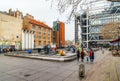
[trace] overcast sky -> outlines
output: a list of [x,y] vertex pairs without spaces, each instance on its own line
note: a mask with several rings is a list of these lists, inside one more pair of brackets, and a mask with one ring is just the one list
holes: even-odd
[[[51,27],[53,26],[53,21],[56,21],[58,19],[61,21],[66,22],[67,18],[67,14],[63,13],[65,14],[60,15],[58,11],[57,10],[57,6],[53,5],[51,8],[51,3],[50,1],[42,0],[0,0],[0,11],[7,11],[11,8],[13,9],[11,10],[16,10],[16,9],[20,10],[23,14],[24,15],[27,13],[31,14],[32,15],[33,15],[36,20],[40,20],[40,21],[44,22]],[[65,39],[68,40],[73,40],[74,38],[74,22],[70,24],[66,24],[65,22]]]

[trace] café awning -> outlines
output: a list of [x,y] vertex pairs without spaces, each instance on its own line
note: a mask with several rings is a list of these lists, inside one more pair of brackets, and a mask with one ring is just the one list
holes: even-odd
[[109,42],[111,43],[120,42],[120,38],[118,39],[116,39],[112,41]]

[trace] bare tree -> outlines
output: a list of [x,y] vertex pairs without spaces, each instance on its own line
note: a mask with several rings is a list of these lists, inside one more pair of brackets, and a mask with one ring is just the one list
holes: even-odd
[[58,10],[60,13],[64,13],[65,11],[69,13],[67,13],[68,15],[68,16],[67,20],[70,21],[73,16],[74,18],[74,16],[79,14],[79,15],[83,13],[84,12],[88,11],[89,9],[93,10],[92,9],[94,10],[95,6],[93,3],[95,3],[105,1],[105,2],[108,0],[45,0],[47,1],[51,1],[51,5],[53,5],[57,3]]
[[71,20],[71,16],[72,18],[76,13],[81,12],[81,10],[83,3],[87,0],[51,0],[51,5],[54,5],[52,4],[57,3],[58,11],[61,13],[59,14],[66,12],[64,11],[68,12],[67,11],[69,12],[68,20]]
[[101,29],[101,34],[104,40],[105,39],[115,39],[120,36],[120,23],[116,22],[112,22],[104,25],[102,31]]

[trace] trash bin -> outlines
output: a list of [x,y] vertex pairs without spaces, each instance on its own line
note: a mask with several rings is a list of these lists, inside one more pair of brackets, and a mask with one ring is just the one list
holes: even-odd
[[85,75],[85,65],[84,64],[80,64],[79,67],[79,77],[84,77]]

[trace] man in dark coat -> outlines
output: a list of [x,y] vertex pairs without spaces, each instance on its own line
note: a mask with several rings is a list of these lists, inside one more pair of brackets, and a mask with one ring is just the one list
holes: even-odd
[[79,48],[76,53],[77,53],[77,59],[79,63],[80,53]]
[[85,61],[84,60],[84,56],[85,54],[83,49],[82,48],[81,55],[81,62]]

